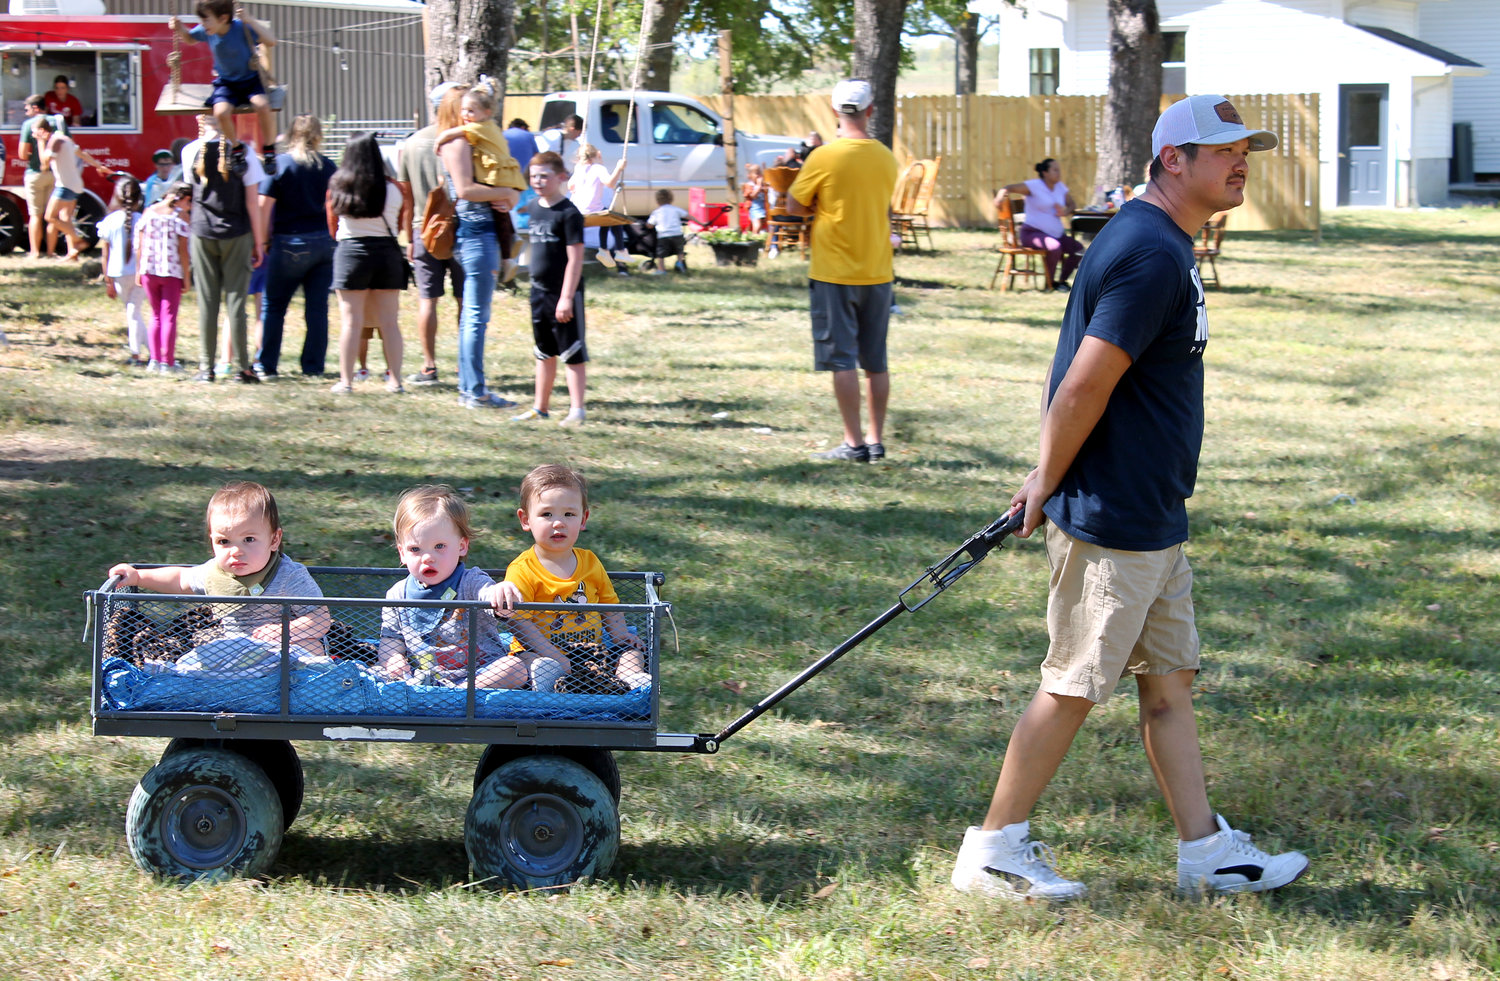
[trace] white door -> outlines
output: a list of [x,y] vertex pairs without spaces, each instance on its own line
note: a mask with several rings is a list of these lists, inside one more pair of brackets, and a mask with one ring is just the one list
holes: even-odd
[[650,108],[650,138],[651,180],[654,188],[671,188],[679,207],[687,208],[687,190],[692,187],[704,187],[708,203],[727,201],[724,155],[719,121],[692,105],[665,99],[652,101]]

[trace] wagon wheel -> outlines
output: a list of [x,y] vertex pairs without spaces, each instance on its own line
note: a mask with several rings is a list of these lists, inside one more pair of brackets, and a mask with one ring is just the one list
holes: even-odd
[[283,831],[290,827],[300,810],[304,797],[304,773],[298,756],[290,741],[248,739],[214,740],[181,737],[170,740],[160,759],[185,751],[203,748],[223,749],[249,759],[260,767],[276,791],[282,805]]
[[534,755],[504,763],[485,778],[471,800],[465,819],[465,846],[475,878],[491,879],[523,889],[558,886],[607,874],[619,849],[619,812],[607,787],[589,770],[575,761],[552,755]]
[[25,248],[27,244],[27,227],[24,214],[16,202],[7,196],[0,194],[0,255],[5,255],[17,248]]
[[[549,747],[545,753],[574,761],[589,770],[605,784],[616,804],[620,801],[622,786],[620,774],[615,758],[609,750],[589,747]],[[473,782],[476,791],[486,777],[497,768],[512,760],[535,754],[535,749],[509,745],[488,745],[476,766]]]
[[184,882],[263,874],[272,865],[282,842],[282,816],[279,798],[259,766],[239,754],[220,749],[203,748],[173,753],[146,773],[133,792],[127,811],[126,830],[130,853],[141,868],[162,878]]

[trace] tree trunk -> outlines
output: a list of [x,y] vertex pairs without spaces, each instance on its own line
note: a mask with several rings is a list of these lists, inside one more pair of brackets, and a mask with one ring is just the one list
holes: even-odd
[[426,7],[426,42],[425,76],[428,90],[443,82],[471,84],[486,74],[495,80],[497,100],[504,99],[508,64],[508,52],[513,44],[515,0],[428,0]]
[[953,24],[955,49],[955,95],[971,95],[977,92],[979,46],[980,40],[978,15],[965,10]]
[[1100,134],[1098,161],[1091,200],[1099,204],[1103,195],[1120,184],[1133,185],[1140,182],[1151,159],[1150,135],[1159,111],[1163,46],[1155,0],[1109,0],[1110,44],[1110,77]]
[[677,24],[687,5],[687,0],[645,0],[642,13],[642,31],[647,49],[642,56],[631,86],[644,90],[669,90],[674,52],[673,42]]
[[901,31],[908,0],[854,0],[853,77],[864,79],[871,84],[874,95],[874,112],[871,119],[870,136],[889,146],[893,145],[896,117],[896,86],[901,50]]

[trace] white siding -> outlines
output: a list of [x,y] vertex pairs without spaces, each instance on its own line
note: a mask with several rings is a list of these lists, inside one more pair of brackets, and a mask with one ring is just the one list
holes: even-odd
[[1442,77],[1413,78],[1414,101],[1411,146],[1412,158],[1439,157],[1448,158],[1451,154],[1451,130],[1452,78]]
[[1385,28],[1415,37],[1418,30],[1418,4],[1407,0],[1375,0],[1367,3],[1349,4],[1346,19],[1352,24]]
[[1475,171],[1482,173],[1500,173],[1500,18],[1497,13],[1495,0],[1449,0],[1444,3],[1425,3],[1421,11],[1419,36],[1422,40],[1454,52],[1487,67],[1490,74],[1480,77],[1457,77],[1453,78],[1453,121],[1472,123],[1474,137]]
[[[1030,94],[1030,49],[1035,48],[1056,48],[1063,52],[1067,46],[1065,35],[1068,12],[1068,0],[1030,0],[1023,9],[1004,3],[999,11],[999,72],[997,94],[1008,96],[1026,96]],[[1060,66],[1060,76],[1066,79],[1066,66]]]

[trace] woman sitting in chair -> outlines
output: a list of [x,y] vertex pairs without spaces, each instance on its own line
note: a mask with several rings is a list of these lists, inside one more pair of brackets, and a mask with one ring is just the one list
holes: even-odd
[[1034,166],[1039,177],[1006,186],[997,194],[995,203],[998,209],[1002,198],[1014,194],[1024,194],[1024,219],[1018,230],[1019,242],[1023,247],[1046,250],[1045,264],[1051,288],[1063,292],[1069,291],[1067,280],[1079,263],[1084,249],[1081,243],[1066,233],[1061,219],[1075,210],[1068,186],[1061,182],[1059,166],[1054,158],[1047,158]]

